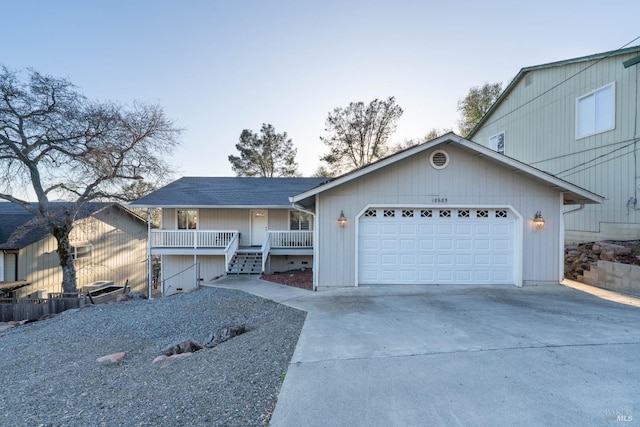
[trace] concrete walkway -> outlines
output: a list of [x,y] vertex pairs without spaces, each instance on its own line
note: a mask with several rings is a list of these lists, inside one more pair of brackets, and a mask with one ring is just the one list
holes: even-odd
[[233,276],[216,281],[216,286],[239,289],[309,312],[286,376],[270,426],[421,426],[430,425],[509,426],[514,425],[567,426],[637,424],[640,420],[640,308],[605,300],[561,285],[517,288],[510,286],[400,286],[345,288],[311,292],[279,285],[252,278]]

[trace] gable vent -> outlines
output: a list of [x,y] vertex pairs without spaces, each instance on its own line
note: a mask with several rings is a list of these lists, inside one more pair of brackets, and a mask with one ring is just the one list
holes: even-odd
[[448,166],[449,160],[449,156],[446,152],[441,150],[437,150],[432,153],[430,157],[430,162],[432,166],[436,169],[443,169]]

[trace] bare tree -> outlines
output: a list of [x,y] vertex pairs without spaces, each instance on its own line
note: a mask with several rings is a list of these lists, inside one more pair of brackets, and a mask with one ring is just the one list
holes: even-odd
[[325,130],[329,136],[319,138],[329,147],[330,152],[319,159],[326,163],[334,175],[356,169],[371,163],[387,155],[389,151],[387,145],[389,137],[396,129],[398,121],[403,113],[402,108],[396,104],[394,97],[389,97],[386,101],[375,99],[366,105],[362,102],[352,102],[345,108],[336,108],[329,114],[325,124]]
[[[0,70],[0,198],[21,206],[34,215],[40,226],[44,226],[57,240],[59,259],[63,274],[62,290],[73,293],[76,289],[76,272],[72,257],[69,237],[75,217],[90,201],[123,199],[122,187],[133,181],[145,179],[153,181],[169,169],[161,156],[171,152],[179,142],[180,131],[167,119],[159,106],[136,103],[129,108],[113,103],[93,102],[84,97],[69,80],[47,76],[33,70],[18,72],[2,66]],[[53,208],[50,203],[51,198],[69,200],[63,209]],[[36,198],[36,203],[27,202],[28,194]]]
[[432,128],[424,137],[416,139],[406,139],[400,143],[396,143],[391,149],[392,152],[395,153],[412,147],[418,145],[428,142],[441,136],[452,131],[449,129],[444,129]]
[[277,134],[272,124],[263,124],[259,135],[247,129],[243,130],[240,136],[240,140],[236,147],[241,156],[230,155],[228,158],[234,171],[239,176],[282,177],[298,176],[296,158],[297,150],[293,145],[291,139],[287,139],[287,133]]
[[464,99],[458,101],[458,111],[462,114],[458,124],[461,136],[467,136],[480,120],[487,112],[500,95],[502,91],[502,82],[492,84],[486,83],[482,86],[478,86],[472,87],[467,95]]

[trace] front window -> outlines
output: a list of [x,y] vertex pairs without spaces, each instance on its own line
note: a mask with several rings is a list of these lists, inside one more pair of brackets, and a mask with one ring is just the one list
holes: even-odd
[[289,229],[292,230],[311,230],[311,215],[305,212],[297,211],[291,210],[293,211],[289,211],[289,220],[290,224]]
[[197,229],[198,211],[196,210],[177,210],[177,228],[186,230],[189,229]]
[[581,97],[576,100],[576,139],[604,132],[615,128],[615,81],[605,86]]
[[489,138],[489,147],[493,150],[501,154],[505,154],[505,135],[504,131]]

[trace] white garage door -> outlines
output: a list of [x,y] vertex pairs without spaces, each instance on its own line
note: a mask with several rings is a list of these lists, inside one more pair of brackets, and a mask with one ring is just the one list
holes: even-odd
[[462,209],[368,209],[359,220],[358,275],[360,284],[513,284],[515,252],[514,238],[515,218],[509,209],[466,208]]

